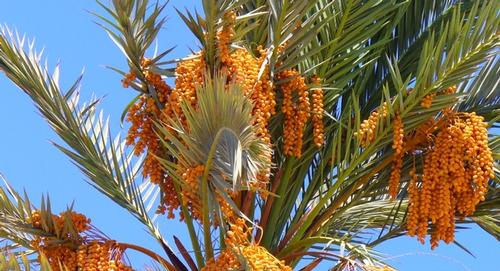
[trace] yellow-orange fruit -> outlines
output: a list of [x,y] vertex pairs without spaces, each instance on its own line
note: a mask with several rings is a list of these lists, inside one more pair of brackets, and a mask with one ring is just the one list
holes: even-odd
[[404,148],[403,150],[404,140],[404,130],[403,123],[401,117],[399,113],[397,113],[393,121],[393,143],[392,147],[394,151],[394,158],[391,173],[389,180],[389,194],[393,200],[397,197],[399,188],[399,184],[401,173],[401,169],[403,164]]
[[432,104],[433,99],[436,95],[436,93],[431,93],[433,94],[429,94],[425,96],[424,97],[421,102],[421,106],[425,108],[430,108]]
[[160,105],[166,102],[172,91],[170,87],[165,83],[160,75],[155,73],[150,70],[151,60],[144,58],[141,63],[144,73],[144,77],[148,84],[152,86],[154,92],[147,96],[145,95],[141,96],[136,103],[131,106],[128,111],[127,119],[131,124],[127,136],[126,141],[128,145],[134,145],[134,151],[137,156],[147,150],[143,168],[143,173],[144,177],[149,177],[153,183],[159,184],[165,181],[166,176],[155,156],[160,156],[163,152],[160,139],[157,137],[154,126],[155,121],[159,121],[161,117],[161,110]]
[[410,180],[408,188],[408,192],[409,196],[407,226],[408,235],[413,236],[417,234],[418,223],[419,217],[419,191],[417,186],[418,176],[416,172],[415,165],[410,172]]
[[244,259],[246,266],[256,271],[260,270],[281,271],[291,271],[292,269],[283,262],[274,257],[268,250],[257,244],[252,244],[249,240],[252,233],[252,227],[248,227],[243,219],[239,218],[232,224],[230,224],[230,229],[227,233],[225,241],[227,248],[221,252],[217,258],[209,260],[204,268],[202,268],[202,271],[219,271],[240,270],[243,266],[238,258],[240,257]]
[[440,91],[439,91],[436,93],[432,93],[425,95],[421,101],[421,106],[424,108],[430,108],[432,105],[433,100],[435,96],[439,95],[448,94],[452,94],[456,92],[457,88],[456,86],[452,86]]
[[127,73],[122,80],[122,85],[124,88],[128,88],[132,82],[136,79],[136,74],[132,72],[128,73]]
[[87,244],[81,245],[78,247],[77,254],[77,265],[80,270],[113,271],[132,271],[132,268],[128,266],[123,262],[122,257],[122,252],[113,240],[107,240],[105,241],[92,241]]
[[[57,235],[65,226],[67,222],[67,219],[71,220],[69,221],[73,226],[75,231],[79,234],[90,229],[91,228],[90,224],[91,220],[84,215],[73,211],[65,211],[57,215],[52,214],[52,219],[54,222],[54,230],[56,231],[50,233]],[[34,227],[42,229],[41,212],[40,210],[36,210],[32,212],[31,218],[31,222]],[[68,236],[61,236],[61,238],[68,238]]]
[[218,55],[221,62],[227,65],[231,62],[230,48],[231,41],[234,35],[233,25],[236,19],[236,13],[233,11],[229,11],[224,14],[222,30],[217,33],[217,41]]
[[318,147],[321,147],[324,142],[324,135],[323,112],[323,91],[320,87],[321,83],[321,79],[316,76],[312,77],[312,82],[315,87],[312,91],[312,111],[313,137],[314,144]]
[[204,165],[198,165],[191,168],[186,169],[182,174],[182,178],[188,187],[184,188],[182,198],[182,204],[186,206],[190,212],[191,216],[195,219],[200,220],[202,216],[201,213],[202,209],[201,204],[201,199],[199,195],[200,182],[200,178],[203,174],[204,170]]
[[[63,268],[61,268],[61,263],[67,270],[76,271],[77,269],[77,254],[74,250],[69,247],[65,245],[55,245],[51,246],[41,247],[38,252],[43,253],[50,265],[53,271],[67,271]],[[40,261],[40,255],[39,258]]]
[[[39,261],[42,254],[46,257],[53,271],[72,271],[83,270],[88,271],[92,270],[99,271],[131,271],[132,269],[124,264],[121,259],[122,252],[118,248],[115,241],[109,240],[106,241],[88,240],[80,234],[90,229],[90,220],[82,214],[71,211],[65,211],[58,215],[51,215],[55,224],[54,226],[56,231],[62,229],[68,223],[67,218],[73,224],[75,231],[80,235],[76,239],[69,236],[60,236],[58,240],[56,237],[37,237],[32,242],[33,247],[39,252]],[[31,219],[32,225],[37,228],[42,228],[41,214],[38,210],[33,212]],[[52,234],[57,235],[54,231]]]
[[286,81],[280,86],[283,93],[282,111],[284,116],[283,139],[283,151],[285,155],[300,157],[302,153],[303,137],[304,129],[307,121],[310,115],[310,108],[309,93],[307,85],[305,83],[305,78],[300,75],[298,71],[292,69],[284,71],[279,75],[279,79]]
[[456,92],[457,91],[457,87],[456,86],[453,86],[449,87],[443,90],[442,93],[445,94],[452,94]]
[[387,107],[387,103],[384,103],[381,107],[371,113],[369,117],[360,124],[359,130],[355,133],[361,146],[365,147],[372,143],[375,139],[379,123],[385,118],[387,117],[388,113]]
[[428,147],[425,155],[421,187],[417,188],[413,176],[409,186],[410,200],[409,218],[407,225],[409,235],[415,235],[423,243],[427,234],[429,225],[433,225],[433,230],[431,234],[431,247],[435,248],[441,240],[449,243],[454,240],[455,220],[455,215],[466,216],[473,214],[478,203],[483,201],[488,188],[488,180],[493,177],[493,157],[488,145],[488,136],[487,125],[482,117],[472,113],[465,113],[449,112],[445,114],[445,125],[440,128],[435,138]]

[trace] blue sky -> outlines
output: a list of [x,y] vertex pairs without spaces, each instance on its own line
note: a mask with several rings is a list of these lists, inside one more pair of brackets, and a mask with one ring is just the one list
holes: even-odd
[[[0,76],[0,122],[3,127],[0,131],[0,172],[19,190],[25,189],[36,203],[43,193],[49,193],[54,207],[58,212],[75,200],[75,209],[91,217],[93,224],[111,237],[120,241],[139,244],[161,252],[160,248],[139,223],[86,183],[84,177],[66,157],[51,145],[50,141],[61,142],[36,111],[30,100],[4,77]],[[0,11],[0,23],[13,27],[30,37],[36,37],[37,48],[44,48],[50,64],[60,63],[62,68],[61,79],[62,86],[69,87],[84,68],[85,72],[82,88],[82,98],[89,98],[93,93],[99,96],[105,96],[101,106],[111,117],[113,133],[126,132],[120,127],[119,118],[123,108],[134,96],[131,90],[121,88],[120,76],[103,66],[108,65],[123,68],[126,64],[124,58],[107,36],[94,22],[95,18],[86,11],[102,11],[93,0],[79,0],[65,1],[49,0],[39,1],[18,0],[16,1],[3,1]],[[444,244],[432,252],[428,246],[421,246],[416,240],[405,237],[382,244],[377,248],[394,259],[390,262],[401,271],[426,270],[430,271],[459,270],[492,270],[500,253],[499,242],[477,227],[471,229],[457,234],[457,241],[465,245],[475,254],[476,258],[472,257],[456,246]],[[159,39],[159,47],[165,49],[177,45],[171,57],[181,57],[187,54],[190,48],[196,48],[194,38],[175,13],[173,6],[179,8],[200,6],[199,1],[172,0],[165,11],[169,19]],[[174,234],[189,243],[183,225],[175,221],[159,218],[163,234],[170,240]],[[144,257],[133,253],[128,254],[137,268],[148,262]]]

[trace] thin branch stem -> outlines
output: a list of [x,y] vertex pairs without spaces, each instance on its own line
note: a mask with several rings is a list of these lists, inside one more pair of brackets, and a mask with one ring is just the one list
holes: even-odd
[[227,128],[221,128],[217,133],[214,139],[210,148],[202,177],[201,183],[202,203],[202,219],[204,239],[204,243],[206,254],[206,259],[209,259],[213,258],[213,251],[211,239],[209,209],[208,179],[213,160],[220,140],[222,136],[225,131],[232,131]]
[[134,250],[142,253],[148,256],[156,261],[169,270],[174,271],[176,271],[176,269],[172,264],[162,257],[156,253],[150,250],[143,247],[132,244],[126,243],[118,243],[118,245],[124,252],[127,248],[128,249]]

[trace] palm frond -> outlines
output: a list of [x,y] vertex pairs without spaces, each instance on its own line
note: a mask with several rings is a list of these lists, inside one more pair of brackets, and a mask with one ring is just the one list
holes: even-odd
[[460,91],[467,95],[465,99],[458,106],[460,111],[474,111],[483,116],[488,121],[498,122],[498,116],[500,112],[500,79],[497,74],[500,74],[500,58],[497,56],[492,58],[486,63],[482,67],[476,76],[467,82],[463,83],[460,89]]
[[32,207],[28,198],[26,195],[22,196],[12,189],[12,187],[4,180],[7,189],[0,187],[0,238],[4,240],[8,240],[19,246],[29,249],[33,249],[31,244],[32,236],[30,233],[39,233],[42,237],[45,233],[34,228],[30,222],[32,214]]
[[[332,1],[202,0],[203,12],[176,12],[201,43],[201,52],[196,57],[202,57],[204,82],[197,86],[191,101],[180,100],[180,110],[169,111],[172,115],[157,116],[155,129],[162,151],[148,153],[148,159],[156,155],[175,191],[169,191],[179,205],[190,236],[193,253],[173,237],[184,263],[166,243],[149,213],[160,195],[163,203],[171,195],[148,180],[139,185],[140,173],[144,159],[133,157],[120,136],[111,137],[108,121],[98,109],[99,99],[79,104],[80,77],[66,93],[58,84],[59,68],[51,75],[33,46],[4,27],[0,36],[0,69],[33,100],[40,112],[64,143],[54,143],[88,178],[89,183],[138,219],[161,244],[175,267],[165,266],[169,270],[197,270],[216,257],[218,248],[224,249],[226,235],[231,226],[223,221],[228,209],[254,226],[251,240],[291,266],[297,266],[301,259],[310,256],[314,258],[303,270],[311,270],[322,260],[331,260],[335,265],[332,270],[383,265],[384,257],[373,249],[381,242],[407,234],[408,194],[411,169],[422,169],[426,151],[412,149],[419,139],[412,138],[425,120],[440,120],[445,110],[474,111],[490,123],[489,145],[494,159],[494,177],[488,182],[489,190],[472,215],[455,221],[457,231],[474,223],[496,238],[500,239],[498,190],[500,181],[499,92],[500,60],[498,56],[500,17],[500,2],[491,0],[470,1],[446,0],[427,1],[411,0],[344,0]],[[252,103],[243,90],[224,75],[226,68],[233,77],[238,77],[238,67],[231,66],[223,60],[225,51],[247,49],[250,56],[261,54],[259,70],[252,66],[252,72],[270,79],[278,106],[285,95],[280,74],[286,71],[297,71],[311,89],[317,90],[319,77],[323,94],[324,124],[324,145],[318,149],[313,140],[316,124],[306,123],[301,157],[288,157],[281,150],[285,139],[283,115],[280,111],[271,117],[268,127],[274,146],[258,136]],[[107,13],[106,17],[96,14],[106,32],[127,58],[129,72],[111,68],[126,77],[122,83],[139,91],[138,99],[154,99],[159,110],[171,105],[167,96],[161,103],[150,75],[157,79],[176,75],[170,66],[180,60],[163,60],[172,48],[148,59],[146,55],[165,22],[162,16],[166,4],[144,0],[112,0],[109,6],[97,2]],[[17,193],[8,185],[0,190],[0,237],[6,244],[0,265],[28,269],[23,259],[34,249],[30,247],[33,236],[73,234],[71,224],[58,230],[53,220],[49,198],[41,200],[42,227],[34,228],[31,224],[32,207],[28,198]],[[380,109],[388,112],[377,116],[374,139],[367,146],[357,139],[362,120]],[[398,191],[395,201],[390,199],[388,185],[395,159],[402,162]],[[397,157],[393,148],[395,118],[403,123],[404,151]],[[458,93],[450,94],[442,90],[457,85]],[[431,106],[422,105],[423,97],[433,97]],[[248,262],[237,252],[243,269],[248,267]],[[470,253],[461,243],[454,243]],[[191,179],[192,169],[198,175]],[[261,216],[256,226],[255,215]],[[436,229],[429,224],[429,233]],[[148,250],[155,257],[162,257]]]
[[[381,106],[385,100],[389,115],[380,121],[376,142],[365,148],[359,148],[354,135],[359,126],[359,120],[364,118],[363,111],[358,101],[361,97],[356,95],[343,97],[341,106],[334,109],[340,116],[340,123],[332,128],[334,132],[328,137],[325,151],[318,157],[313,156],[301,158],[314,160],[312,166],[303,160],[299,164],[304,166],[293,173],[289,170],[300,162],[290,161],[282,165],[287,173],[286,177],[296,179],[304,179],[307,191],[285,185],[278,195],[291,195],[292,200],[280,205],[289,207],[295,205],[294,199],[300,198],[300,205],[291,221],[285,214],[273,222],[273,227],[264,239],[271,245],[281,238],[284,229],[286,242],[290,247],[304,237],[311,236],[316,229],[320,234],[346,210],[364,202],[363,198],[369,196],[372,191],[377,191],[382,199],[387,190],[380,189],[380,185],[386,186],[388,166],[393,158],[389,147],[392,142],[392,117],[395,111],[401,112],[405,126],[405,132],[410,132],[426,120],[439,113],[441,109],[452,106],[464,95],[443,95],[427,110],[420,106],[421,98],[431,92],[453,85],[458,85],[477,75],[477,71],[490,60],[498,43],[498,17],[494,11],[499,4],[489,0],[480,10],[477,3],[471,7],[471,12],[464,16],[459,7],[454,8],[451,15],[442,25],[439,38],[433,33],[425,40],[414,77],[404,78],[396,62],[392,60],[388,62],[391,85],[385,84],[382,89],[382,94],[373,93],[371,99]],[[321,162],[320,158],[334,158],[332,165]],[[400,217],[396,217],[395,226],[399,228],[404,220]],[[406,92],[414,79],[414,92]],[[355,89],[354,93],[362,93],[359,85],[353,85]],[[405,215],[404,208],[396,213]],[[293,209],[288,209],[285,213],[290,214]],[[374,226],[381,221],[375,221]]]
[[34,102],[40,112],[54,130],[69,147],[54,143],[56,147],[71,158],[77,167],[89,178],[91,185],[129,212],[148,228],[150,233],[159,241],[170,257],[177,259],[148,214],[136,181],[139,177],[140,161],[133,162],[132,155],[125,152],[125,142],[118,137],[111,139],[107,122],[103,120],[102,112],[97,115],[95,107],[98,100],[82,106],[78,105],[79,96],[78,92],[80,77],[65,95],[61,92],[58,82],[48,73],[48,69],[40,64],[42,55],[35,52],[31,42],[28,52],[24,51],[25,39],[16,39],[13,33],[4,27],[0,36],[0,68],[5,72],[6,76],[25,92]]
[[[109,7],[99,1],[96,2],[106,11],[110,18],[105,17],[97,13],[92,12],[103,24],[99,23],[107,33],[111,39],[123,53],[127,59],[130,71],[139,76],[143,83],[145,83],[141,62],[146,55],[147,51],[155,40],[166,21],[166,17],[162,17],[162,13],[167,3],[159,4],[158,0],[155,4],[150,4],[149,0],[129,0],[125,1],[113,0]],[[153,64],[157,63],[173,49],[169,49],[158,54],[152,61]],[[131,86],[140,91],[147,93],[148,91],[146,83],[140,86],[132,84]]]
[[0,253],[0,270],[17,271],[29,271],[33,270],[48,271],[52,271],[50,265],[45,256],[42,255],[38,266],[35,267],[28,259],[25,255],[20,255],[18,256],[10,254],[4,254]]
[[[57,223],[52,212],[50,201],[48,196],[42,198],[41,205],[39,208],[35,208],[26,194],[22,195],[15,191],[8,182],[4,179],[4,187],[0,187],[0,242],[5,244],[0,250],[0,262],[0,267],[4,266],[8,263],[15,267],[15,260],[21,260],[16,263],[25,265],[23,270],[30,270],[30,266],[34,264],[40,264],[42,269],[46,262],[38,247],[35,245],[35,241],[44,238],[49,238],[44,241],[48,244],[59,244],[64,243],[75,248],[78,244],[75,242],[81,237],[77,232],[75,222],[70,219],[66,219],[63,225]],[[84,238],[103,239],[107,239],[92,227],[84,233]],[[68,215],[73,210],[71,205],[60,215]],[[37,216],[37,222],[40,225],[34,225],[35,213]],[[39,258],[30,257],[35,254],[39,256]],[[10,258],[7,262],[5,257],[7,254]],[[10,269],[0,269],[3,270],[12,270]]]
[[[431,32],[440,33],[440,27],[445,20],[449,20],[452,14],[453,7],[459,5],[459,1],[450,0],[434,1],[433,2],[412,0],[407,2],[405,9],[402,14],[395,18],[394,23],[385,33],[385,38],[390,37],[390,40],[377,50],[378,57],[366,71],[366,75],[363,84],[363,97],[370,95],[380,95],[380,90],[385,82],[389,79],[389,68],[384,58],[386,56],[397,60],[403,79],[415,72],[419,61],[419,55],[426,40]],[[462,12],[468,12],[470,5],[462,5]],[[376,106],[373,100],[366,105],[370,107]],[[382,35],[375,37],[377,41],[384,38]]]
[[[41,206],[36,209],[31,204],[30,200],[26,194],[22,195],[15,191],[8,182],[4,179],[4,187],[0,187],[0,240],[8,243],[1,251],[17,254],[21,253],[25,255],[33,254],[37,249],[31,242],[37,238],[49,237],[57,241],[68,240],[78,240],[79,236],[76,230],[75,225],[71,219],[66,219],[64,225],[60,225],[55,221],[49,197],[42,197]],[[33,225],[33,216],[36,210],[39,217],[40,226]],[[67,215],[72,211],[72,206],[69,206],[66,211],[60,214]],[[91,237],[101,237],[97,235]],[[90,236],[91,231],[87,232]]]

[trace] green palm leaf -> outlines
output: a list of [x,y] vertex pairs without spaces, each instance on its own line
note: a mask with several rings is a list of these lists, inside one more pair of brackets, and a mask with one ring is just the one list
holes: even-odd
[[[35,102],[38,109],[54,130],[68,146],[67,147],[54,143],[58,149],[70,157],[77,166],[89,179],[94,187],[119,205],[127,210],[142,223],[146,226],[149,231],[160,243],[169,255],[172,261],[181,264],[156,227],[148,214],[136,181],[139,177],[140,161],[133,163],[132,154],[125,153],[125,143],[119,136],[112,140],[110,136],[107,121],[104,121],[102,112],[97,115],[95,107],[98,101],[92,101],[88,105],[78,106],[79,95],[77,91],[80,79],[64,94],[60,91],[56,76],[50,76],[46,67],[42,67],[40,63],[42,56],[33,50],[33,43],[27,53],[23,49],[25,40],[16,40],[11,32],[4,27],[0,36],[0,69]],[[59,73],[57,68],[55,74]]]

